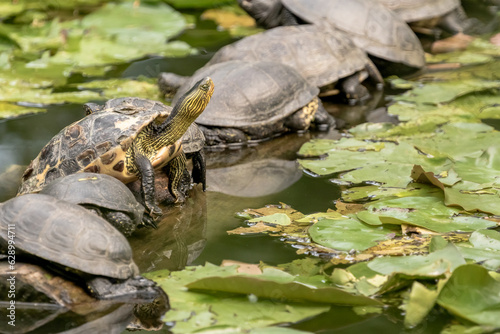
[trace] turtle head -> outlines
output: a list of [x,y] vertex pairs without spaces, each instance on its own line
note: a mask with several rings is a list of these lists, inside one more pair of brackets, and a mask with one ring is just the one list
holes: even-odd
[[85,115],[87,116],[91,114],[101,110],[103,108],[102,106],[95,103],[88,102],[90,103],[85,103],[83,106],[84,112],[85,110]]
[[258,24],[266,28],[272,28],[280,25],[281,17],[280,18],[283,7],[281,0],[238,0],[239,5],[251,16],[255,19]]
[[214,91],[214,84],[211,78],[205,77],[197,82],[193,87],[178,100],[168,118],[155,128],[155,132],[157,137],[155,141],[155,147],[158,149],[166,145],[173,145],[186,132],[188,128],[204,110],[208,104]]
[[[208,104],[213,94],[214,90],[214,83],[210,77],[205,77],[197,82],[192,88],[181,97],[177,103],[174,108],[185,116],[193,120],[197,118],[201,114]],[[171,115],[172,116],[177,113],[173,111]]]

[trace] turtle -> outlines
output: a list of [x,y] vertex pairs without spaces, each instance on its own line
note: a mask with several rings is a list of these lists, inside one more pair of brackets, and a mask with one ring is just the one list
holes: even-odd
[[149,301],[157,297],[156,284],[152,281],[139,276],[139,270],[132,257],[132,250],[126,238],[107,221],[82,207],[44,194],[27,194],[10,199],[0,205],[0,254],[8,255],[7,262],[11,260],[36,264],[78,282],[84,282],[90,294],[97,299],[114,300],[126,300],[130,298]]
[[55,180],[50,183],[41,190],[39,194],[46,194],[71,203],[80,205],[104,218],[126,236],[130,236],[135,230],[137,226],[146,226],[157,228],[156,224],[148,215],[144,215],[144,208],[136,199],[128,187],[115,178],[106,174],[88,173],[81,173],[71,174]]
[[[181,138],[182,142],[182,148],[187,158],[192,160],[193,165],[192,176],[194,183],[201,183],[205,192],[206,188],[206,182],[205,159],[203,151],[205,140],[203,133],[194,122],[188,128]],[[86,115],[90,115],[96,112],[105,111],[111,111],[120,113],[125,112],[130,113],[135,107],[138,113],[144,110],[148,110],[153,107],[159,109],[163,108],[160,113],[165,117],[168,117],[173,109],[171,107],[159,104],[155,101],[147,99],[135,97],[109,99],[103,106],[95,103],[85,103],[84,108]]]
[[391,11],[379,2],[371,0],[317,0],[313,1],[305,0],[237,0],[241,7],[250,15],[255,18],[258,24],[268,29],[283,25],[295,25],[303,23],[310,23],[338,29],[350,37],[354,44],[368,53],[383,75],[388,74],[401,74],[422,69],[425,65],[425,60],[423,48],[418,38],[408,25]]
[[[320,96],[327,96],[335,84],[340,80],[339,86],[351,103],[369,96],[368,90],[359,84],[370,75],[372,81],[382,87],[383,79],[378,70],[368,57],[364,51],[354,45],[352,41],[343,33],[336,29],[326,29],[313,25],[300,25],[277,27],[254,35],[248,36],[236,42],[223,47],[216,52],[207,65],[211,65],[231,60],[254,61],[272,61],[291,66],[313,85],[321,88]],[[172,87],[178,87],[182,81],[175,74],[169,73],[160,74],[159,85],[166,94],[172,93]]]
[[449,33],[454,34],[468,32],[480,23],[477,19],[472,18],[468,18],[461,5],[460,0],[442,0],[438,1],[430,0],[378,0],[386,7],[395,12],[398,17],[404,21],[409,23],[413,30],[417,32],[428,32],[421,27],[438,27]]
[[335,122],[323,107],[318,97],[319,89],[308,82],[296,71],[289,66],[274,62],[261,62],[229,61],[203,67],[194,73],[179,89],[173,99],[172,103],[176,103],[192,83],[207,75],[211,76],[218,88],[204,112],[196,121],[205,136],[207,146],[216,147],[239,147],[268,139],[289,131],[306,131],[313,122],[321,130],[326,130]]
[[48,183],[63,176],[80,172],[88,172],[108,174],[127,184],[140,178],[142,186],[142,201],[148,212],[155,220],[163,213],[155,201],[154,170],[164,168],[169,175],[169,189],[177,203],[183,202],[184,197],[178,189],[185,172],[186,157],[182,150],[181,138],[191,124],[203,111],[209,102],[214,90],[213,81],[208,77],[198,79],[183,96],[178,99],[169,116],[164,118],[165,105],[157,101],[152,105],[148,104],[140,112],[136,105],[114,112],[105,110],[91,114],[67,126],[49,141],[24,172],[18,195],[39,191]]

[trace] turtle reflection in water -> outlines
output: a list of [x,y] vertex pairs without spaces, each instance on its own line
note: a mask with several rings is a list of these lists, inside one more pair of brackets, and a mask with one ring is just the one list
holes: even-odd
[[209,191],[225,193],[232,196],[247,197],[261,197],[279,192],[287,188],[299,180],[302,175],[302,171],[298,169],[295,161],[290,161],[278,159],[262,159],[238,165],[207,170],[207,182],[209,186]]
[[136,228],[142,226],[157,227],[153,220],[147,215],[144,215],[144,208],[136,199],[130,190],[120,181],[106,174],[86,173],[77,173],[57,179],[47,185],[40,193],[52,196],[71,203],[80,205],[104,218],[126,236],[130,236],[134,232]]
[[424,52],[420,41],[407,24],[379,2],[371,0],[317,0],[313,1],[307,0],[238,0],[241,7],[250,15],[255,18],[258,24],[268,29],[282,25],[295,25],[303,23],[321,24],[325,28],[332,27],[343,32],[360,48],[367,52],[384,76],[397,74],[401,75],[421,69],[425,66]]
[[23,180],[18,194],[40,191],[48,183],[63,176],[84,171],[107,174],[127,183],[140,179],[142,186],[142,199],[149,214],[156,219],[162,212],[155,202],[154,169],[166,168],[170,179],[170,191],[177,202],[182,202],[184,198],[178,188],[185,173],[186,157],[182,151],[181,138],[191,124],[203,111],[209,102],[214,90],[214,84],[210,78],[204,77],[192,85],[178,101],[167,118],[162,118],[162,107],[142,111],[130,110],[130,114],[123,112],[96,112],[66,127],[49,142],[31,163],[23,175]]
[[104,219],[77,205],[59,200],[51,196],[39,194],[26,194],[2,203],[0,207],[0,254],[12,256],[12,244],[11,240],[15,238],[15,261],[38,264],[85,286],[90,295],[96,298],[106,300],[138,300],[149,301],[157,297],[159,288],[154,282],[139,276],[139,270],[132,258],[132,251],[128,242],[123,235]]
[[174,98],[172,103],[176,103],[194,82],[207,75],[212,77],[217,87],[212,99],[204,112],[196,121],[205,135],[207,146],[228,147],[240,147],[249,143],[262,141],[279,135],[289,131],[306,131],[312,124],[320,130],[327,130],[335,121],[324,109],[318,97],[319,89],[308,82],[296,71],[289,66],[274,62],[254,62],[228,61],[199,69],[194,75],[181,85]]
[[[331,95],[340,90],[347,98],[351,105],[370,96],[368,91],[361,83],[369,76],[376,85],[383,86],[383,79],[375,66],[363,50],[359,49],[344,33],[335,29],[326,29],[313,25],[299,25],[274,28],[242,39],[218,50],[206,66],[233,60],[250,61],[269,61],[281,63],[290,66],[298,72],[311,84],[321,89],[320,97]],[[177,88],[185,79],[173,73],[161,73],[159,83],[163,93],[168,95]]]

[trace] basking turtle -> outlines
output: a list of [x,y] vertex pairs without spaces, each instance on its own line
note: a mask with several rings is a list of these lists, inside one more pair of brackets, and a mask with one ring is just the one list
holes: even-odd
[[126,236],[130,236],[139,225],[146,226],[157,227],[151,218],[144,214],[144,208],[136,199],[130,190],[121,182],[115,178],[106,174],[88,173],[73,174],[57,179],[50,183],[39,192],[42,194],[46,194],[71,203],[80,205],[92,211],[105,219]]
[[[127,97],[125,98],[118,98],[109,100],[103,105],[99,105],[95,103],[88,103],[84,104],[84,109],[87,115],[102,111],[109,111],[129,114],[135,111],[138,113],[149,110],[154,107],[160,112],[163,118],[168,117],[172,111],[171,107],[160,104],[156,101],[134,97]],[[188,128],[181,138],[182,144],[182,149],[188,159],[192,159],[193,165],[192,176],[194,183],[202,183],[204,191],[206,188],[206,182],[205,159],[203,151],[205,140],[203,133],[194,122]]]
[[309,83],[296,71],[287,65],[271,62],[255,62],[229,61],[201,68],[181,86],[173,99],[173,103],[177,102],[192,83],[207,75],[211,76],[218,87],[205,111],[196,121],[206,138],[206,146],[240,146],[250,142],[256,142],[271,138],[287,131],[303,131],[308,129],[312,122],[321,129],[325,129],[332,124],[332,117],[326,112],[317,96],[319,89]]
[[28,194],[10,199],[0,205],[0,253],[12,256],[11,244],[15,241],[15,261],[35,263],[72,277],[72,279],[85,281],[90,294],[99,299],[122,299],[133,298],[148,300],[157,297],[155,283],[139,276],[139,270],[132,258],[132,251],[126,238],[108,222],[80,206],[57,199],[51,196],[42,194]]
[[186,156],[182,151],[181,138],[193,121],[203,112],[213,93],[214,87],[212,79],[205,77],[194,83],[176,103],[169,116],[165,118],[162,112],[166,109],[159,101],[153,105],[147,104],[141,112],[135,105],[128,109],[123,109],[119,112],[107,111],[96,112],[64,128],[47,144],[30,164],[23,175],[22,182],[17,195],[39,191],[48,183],[63,176],[80,172],[90,172],[108,174],[126,183],[140,179],[142,184],[142,197],[145,206],[152,217],[158,217],[162,212],[155,202],[154,177],[154,169],[165,168],[170,180],[169,189],[178,203],[184,199],[178,188],[185,173]]
[[428,28],[437,27],[452,34],[463,32],[467,32],[479,24],[478,19],[468,18],[461,6],[460,0],[442,0],[438,1],[432,0],[378,0],[385,6],[395,12],[398,17],[404,21],[409,23],[413,30],[419,32],[427,32],[421,28]]
[[[380,3],[372,0],[317,0],[313,1],[307,0],[238,0],[241,7],[256,19],[257,23],[267,28],[271,28],[282,25],[296,25],[302,23],[311,23],[324,25],[328,27],[333,27],[347,34],[357,46],[376,58],[372,58],[376,64],[382,60],[405,65],[398,70],[421,69],[425,64],[424,53],[420,41],[408,25]],[[397,70],[396,66],[392,66],[391,71]]]
[[[364,51],[355,46],[345,34],[335,29],[326,29],[313,25],[295,26],[278,27],[242,39],[226,46],[217,51],[207,65],[211,65],[231,60],[252,61],[272,61],[291,66],[313,85],[321,88],[320,96],[330,95],[331,88],[340,80],[338,87],[344,92],[350,101],[358,100],[369,96],[367,89],[359,84],[369,76],[376,83],[382,85],[384,80]],[[174,87],[183,81],[171,73],[161,75],[159,81],[160,87]],[[169,93],[166,88],[163,93]]]

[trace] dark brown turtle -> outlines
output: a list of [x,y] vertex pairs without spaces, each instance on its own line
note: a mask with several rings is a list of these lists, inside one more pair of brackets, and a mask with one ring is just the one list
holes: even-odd
[[[400,70],[420,69],[425,66],[424,52],[418,38],[405,22],[400,19],[391,11],[378,2],[371,0],[317,0],[313,1],[307,0],[238,0],[241,7],[256,19],[257,23],[267,28],[271,28],[282,25],[294,25],[302,23],[311,23],[335,28],[347,34],[356,45],[367,52],[378,66],[382,60],[404,65]],[[391,70],[393,75],[396,67],[392,66]]]
[[[375,84],[383,85],[383,79],[378,71],[364,51],[355,46],[345,34],[336,29],[324,29],[315,25],[299,25],[274,28],[242,39],[226,46],[217,51],[207,65],[211,65],[231,60],[252,61],[269,61],[281,63],[292,67],[313,85],[321,89],[320,96],[331,95],[332,88],[339,82],[337,86],[346,96],[351,101],[359,100],[369,96],[368,90],[360,84],[369,76]],[[179,87],[183,80],[171,73],[165,73],[160,76],[159,83],[163,93],[170,94],[175,86]]]
[[13,256],[14,261],[34,263],[69,276],[73,279],[85,281],[90,294],[99,299],[122,299],[133,298],[149,300],[157,296],[155,283],[139,276],[139,270],[132,257],[132,251],[126,238],[108,222],[80,206],[60,200],[48,195],[38,194],[28,194],[10,199],[0,205],[0,254],[7,255],[7,262]]
[[207,146],[240,146],[250,142],[256,142],[271,138],[288,131],[306,131],[312,123],[322,129],[327,129],[333,122],[333,118],[326,112],[317,96],[319,92],[318,88],[310,84],[296,71],[287,65],[271,62],[255,62],[229,61],[201,68],[181,86],[173,100],[174,104],[184,94],[190,85],[201,77],[210,74],[218,88],[206,109],[196,122],[204,133]]
[[43,148],[38,156],[33,160],[25,171],[18,195],[41,190],[48,183],[63,176],[80,172],[90,172],[108,174],[126,183],[140,179],[142,184],[142,198],[149,213],[155,218],[163,212],[155,203],[154,184],[154,169],[165,168],[170,180],[169,189],[178,203],[185,198],[178,189],[186,170],[186,157],[182,150],[181,138],[193,121],[203,112],[213,93],[214,87],[211,78],[203,77],[193,84],[177,102],[168,117],[164,114],[165,106],[159,102],[145,104],[144,109],[137,108],[136,104],[125,106],[118,113],[114,110],[104,110],[92,114],[64,128]]
[[156,224],[152,221],[150,217],[144,214],[144,208],[136,199],[130,190],[121,182],[115,178],[106,174],[88,173],[73,174],[57,179],[50,183],[40,191],[40,194],[46,194],[71,203],[80,205],[92,211],[105,219],[126,236],[130,236],[138,226],[148,226],[156,228]]
[[426,33],[431,29],[436,27],[452,34],[461,33],[467,33],[481,22],[476,19],[468,18],[461,6],[460,0],[441,0],[437,1],[433,0],[378,0],[385,6],[395,12],[398,17],[404,21],[409,23],[414,31]]

